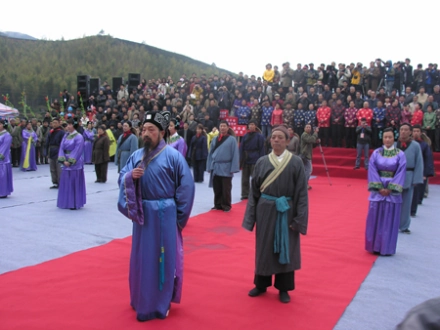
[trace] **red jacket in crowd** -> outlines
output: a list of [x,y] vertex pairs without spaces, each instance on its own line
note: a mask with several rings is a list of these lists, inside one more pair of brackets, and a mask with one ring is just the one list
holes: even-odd
[[373,113],[372,109],[368,108],[360,108],[357,113],[357,119],[359,124],[362,118],[366,118],[367,125],[371,127],[371,122],[373,118]]
[[318,108],[316,115],[318,123],[318,126],[322,128],[326,128],[330,127],[331,110],[330,107],[326,106],[327,107],[322,107]]

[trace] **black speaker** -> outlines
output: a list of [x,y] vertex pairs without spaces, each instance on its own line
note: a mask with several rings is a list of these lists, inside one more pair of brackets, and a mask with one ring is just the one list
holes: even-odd
[[129,73],[128,78],[128,92],[131,93],[132,93],[133,89],[137,89],[137,88],[141,81],[141,74]]
[[119,90],[121,85],[124,84],[124,81],[122,77],[113,77],[112,80],[112,88],[114,95],[113,95],[115,99],[115,94],[116,95]]
[[96,97],[99,93],[100,85],[101,85],[100,78],[91,78],[90,81],[90,95],[92,95]]
[[[90,76],[88,75],[81,75],[77,76],[77,90],[81,95],[83,101],[83,105],[85,109],[87,104],[87,103],[90,93]],[[80,104],[80,99],[79,95],[77,95],[77,100],[79,106]]]

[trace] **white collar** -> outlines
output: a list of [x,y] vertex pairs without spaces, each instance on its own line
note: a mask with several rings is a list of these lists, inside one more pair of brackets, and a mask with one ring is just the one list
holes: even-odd
[[174,137],[178,136],[178,134],[177,132],[175,133],[170,137]]
[[285,151],[279,156],[278,157],[275,153],[275,157],[276,156],[278,161],[281,162],[283,159],[287,151],[287,149],[285,149]]
[[390,151],[388,150],[393,150],[395,148],[393,144],[390,148],[387,148],[385,145],[383,146],[384,150]]

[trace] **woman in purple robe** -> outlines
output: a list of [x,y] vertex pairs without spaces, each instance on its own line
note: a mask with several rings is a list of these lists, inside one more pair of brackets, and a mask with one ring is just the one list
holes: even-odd
[[23,143],[22,141],[21,156],[21,165],[20,167],[22,171],[36,171],[37,169],[35,153],[36,152],[35,147],[38,140],[37,134],[33,131],[32,126],[30,121],[28,121],[26,126],[22,133]]
[[92,157],[93,143],[95,136],[92,126],[93,123],[89,121],[88,123],[87,121],[87,127],[83,134],[84,140],[84,163],[87,164],[92,164]]
[[64,136],[59,149],[59,155],[58,160],[62,165],[62,169],[59,186],[57,206],[63,209],[69,209],[74,210],[83,207],[86,203],[86,193],[84,171],[83,167],[84,163],[83,155],[84,149],[84,139],[82,135],[75,130],[74,121],[70,119],[67,123],[67,134]]
[[383,131],[383,147],[376,149],[371,156],[368,174],[368,184],[370,193],[369,202],[369,209],[367,218],[365,240],[365,247],[368,252],[388,256],[396,253],[397,238],[399,230],[402,201],[402,194],[406,172],[406,158],[404,152],[394,146],[394,133],[392,128],[388,128]]
[[169,136],[167,140],[167,144],[177,150],[182,154],[184,158],[186,157],[187,149],[187,145],[183,137],[179,136],[177,132],[179,128],[179,123],[176,119],[172,119],[171,118],[170,123],[168,128]]
[[7,121],[0,120],[0,198],[5,198],[13,192],[12,171],[12,167],[10,159],[11,151],[12,137],[6,129],[7,125]]

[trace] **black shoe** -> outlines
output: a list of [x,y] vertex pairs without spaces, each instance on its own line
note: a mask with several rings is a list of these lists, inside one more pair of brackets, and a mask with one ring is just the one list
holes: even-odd
[[267,289],[266,288],[262,289],[260,289],[256,287],[254,288],[253,289],[249,291],[248,295],[251,297],[256,297],[260,295],[261,294],[265,293]]
[[249,198],[247,197],[241,197],[241,200],[247,200]]
[[58,189],[58,185],[54,185],[49,188],[51,189]]
[[415,216],[416,218],[416,214],[415,213],[411,213],[410,216],[414,218]]
[[280,291],[279,296],[280,301],[283,303],[289,303],[290,301],[290,297],[288,293],[289,292],[284,291]]
[[231,211],[231,208],[227,208],[229,209],[223,209],[223,211],[227,213]]
[[220,207],[217,207],[215,206],[210,209],[212,210],[224,210]]
[[405,229],[400,232],[407,234],[410,234],[412,232],[408,229]]
[[356,170],[360,168],[359,167],[356,166],[352,169]]
[[101,181],[100,180],[96,180],[95,183],[101,183]]

